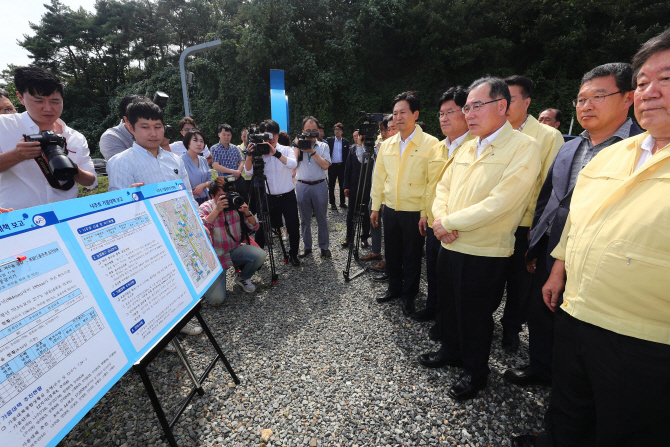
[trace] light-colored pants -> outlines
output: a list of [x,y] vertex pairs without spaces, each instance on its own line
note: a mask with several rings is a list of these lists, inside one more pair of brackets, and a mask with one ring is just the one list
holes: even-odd
[[314,185],[310,185],[297,181],[296,186],[296,191],[298,207],[300,213],[302,238],[305,249],[311,249],[312,245],[311,224],[312,210],[314,210],[318,226],[318,238],[319,248],[324,249],[329,249],[329,235],[327,218],[328,198],[328,186],[326,181]]
[[[260,268],[266,258],[266,254],[264,250],[256,246],[243,244],[238,246],[229,253],[234,266],[243,265],[240,275],[240,279],[250,279],[256,271]],[[207,301],[211,304],[220,304],[226,299],[226,279],[227,269],[224,269],[220,276],[214,282],[206,293]]]

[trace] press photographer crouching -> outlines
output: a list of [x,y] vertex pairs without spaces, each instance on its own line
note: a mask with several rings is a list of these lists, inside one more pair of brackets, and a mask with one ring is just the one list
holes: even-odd
[[201,203],[199,212],[204,224],[211,232],[212,244],[224,270],[211,287],[207,293],[207,299],[209,303],[214,305],[222,303],[226,296],[226,276],[225,269],[232,266],[241,268],[241,272],[237,275],[235,282],[242,287],[245,292],[250,293],[255,292],[255,287],[250,279],[263,263],[266,257],[265,251],[257,246],[250,244],[249,233],[260,228],[255,216],[250,213],[248,206],[234,189],[234,176],[216,178],[209,190],[211,200]]
[[42,68],[29,66],[15,68],[14,80],[20,102],[26,107],[26,113],[0,115],[0,207],[18,210],[75,198],[78,194],[77,183],[92,189],[97,185],[97,179],[85,137],[80,133],[68,127],[60,118],[63,108],[63,85],[59,79],[48,71]]

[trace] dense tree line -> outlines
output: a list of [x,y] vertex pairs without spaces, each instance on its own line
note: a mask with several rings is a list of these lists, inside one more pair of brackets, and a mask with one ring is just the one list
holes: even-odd
[[[220,38],[222,46],[190,58],[186,69],[195,73],[196,82],[189,89],[193,117],[213,141],[217,124],[227,122],[237,129],[270,116],[269,91],[269,69],[284,69],[290,107],[292,132],[298,129],[301,118],[309,113],[320,118],[327,127],[341,120],[350,133],[359,111],[390,112],[390,99],[402,90],[419,90],[423,103],[422,117],[431,133],[439,135],[435,102],[443,90],[454,84],[466,85],[483,74],[526,74],[537,84],[531,111],[535,115],[544,107],[555,106],[565,111],[561,131],[567,132],[573,108],[570,103],[577,91],[581,74],[604,62],[629,61],[641,43],[670,25],[670,2],[654,0],[312,0],[98,0],[93,14],[82,9],[74,11],[57,0],[52,0],[39,23],[31,24],[34,34],[18,40],[38,65],[49,67],[67,82],[64,120],[85,134],[93,151],[103,130],[118,123],[116,107],[121,97],[132,92],[149,96],[162,89],[172,97],[166,111],[167,121],[173,124],[184,115],[178,61],[183,48]],[[5,84],[11,80],[10,72],[4,72]]]

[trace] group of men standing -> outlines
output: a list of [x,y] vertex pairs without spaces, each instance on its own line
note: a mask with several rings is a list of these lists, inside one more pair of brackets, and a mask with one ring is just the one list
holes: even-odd
[[[524,76],[480,78],[467,89],[452,87],[440,99],[438,116],[445,139],[439,142],[417,125],[420,103],[412,91],[395,97],[393,116],[399,133],[381,144],[373,179],[371,224],[376,226],[383,203],[389,287],[378,303],[402,298],[402,311],[416,320],[437,320],[429,336],[441,342],[440,350],[419,355],[418,362],[429,368],[452,366],[464,371],[447,391],[456,400],[469,400],[487,385],[488,363],[494,328],[493,315],[506,292],[502,345],[508,353],[518,350],[522,323],[529,322],[530,365],[508,369],[503,376],[511,384],[552,386],[552,399],[546,415],[546,434],[518,436],[511,441],[514,446],[621,445],[660,445],[665,439],[663,424],[670,412],[663,403],[670,393],[670,306],[666,289],[670,263],[670,241],[667,228],[670,208],[664,201],[669,166],[667,148],[670,138],[670,29],[644,44],[631,64],[615,62],[599,66],[584,75],[574,105],[578,121],[585,131],[567,143],[553,125],[561,119],[555,108],[543,111],[543,124],[527,113],[534,84]],[[414,312],[425,235],[428,284],[427,308]],[[627,116],[634,103],[636,118],[646,133]]]

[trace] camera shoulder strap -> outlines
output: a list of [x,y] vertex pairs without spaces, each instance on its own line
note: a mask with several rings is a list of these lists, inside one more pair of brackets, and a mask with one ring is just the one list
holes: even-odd
[[52,172],[42,153],[34,159],[36,161],[47,181],[52,188],[67,191],[71,189],[74,186],[75,182],[73,178],[70,179],[62,185],[55,177]]

